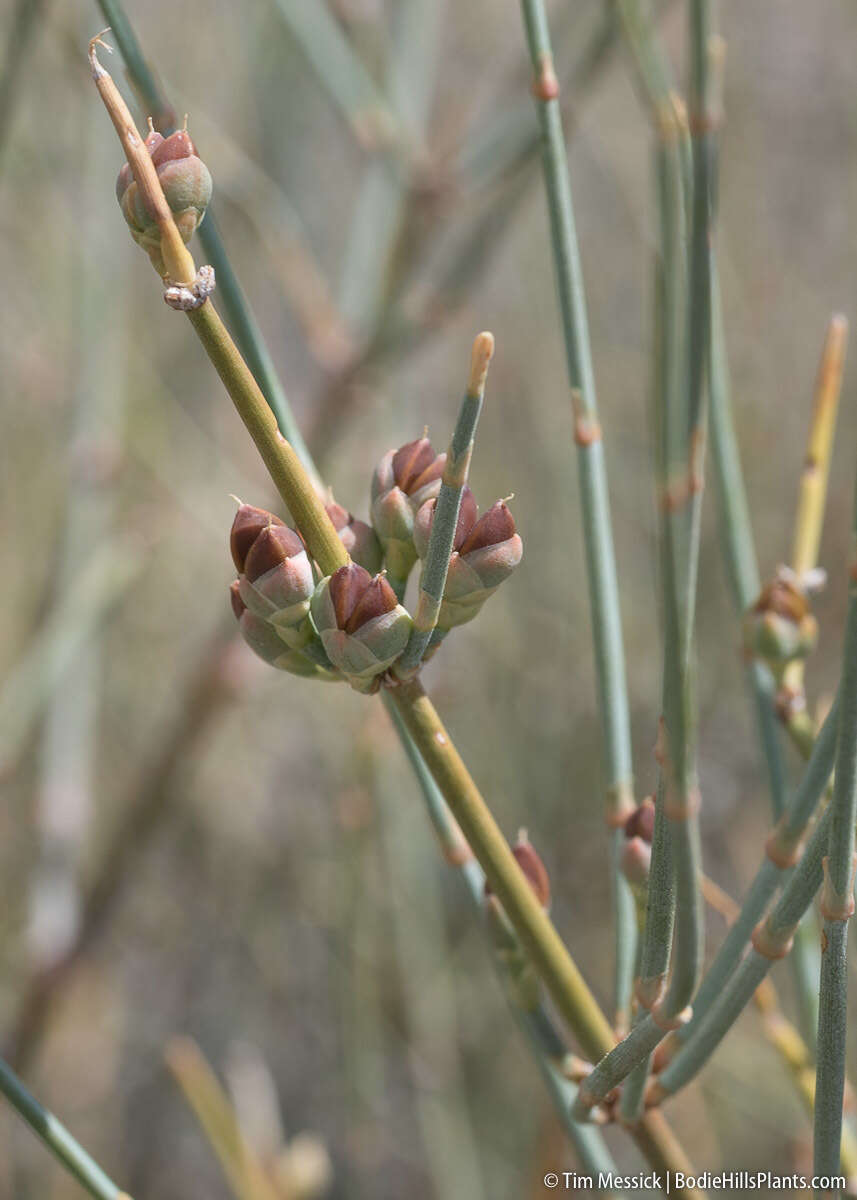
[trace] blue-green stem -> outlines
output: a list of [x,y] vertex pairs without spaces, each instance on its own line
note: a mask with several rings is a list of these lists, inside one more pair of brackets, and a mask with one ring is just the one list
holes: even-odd
[[34,1132],[45,1144],[52,1153],[95,1200],[129,1200],[59,1121],[33,1097],[7,1064],[0,1059],[0,1091]]
[[[853,557],[849,565],[849,599],[844,648],[833,796],[830,807],[830,829],[827,854],[823,864],[824,878],[821,907],[824,923],[819,999],[814,1134],[814,1171],[820,1175],[835,1175],[839,1169],[844,1086],[845,1078],[847,975],[847,926],[854,909],[855,825],[857,818],[857,562]],[[854,527],[857,531],[857,501],[855,497]]]
[[820,819],[799,862],[790,875],[773,911],[754,931],[752,949],[741,961],[689,1040],[660,1075],[652,1091],[652,1098],[658,1100],[677,1091],[694,1077],[732,1026],[773,963],[788,953],[796,926],[812,902],[822,882],[822,862],[829,838],[831,812],[829,808]]
[[610,862],[616,933],[614,1000],[616,1026],[625,1029],[629,1023],[636,940],[635,909],[630,889],[618,869],[620,827],[633,807],[633,792],[629,713],[620,607],[602,434],[599,420],[582,275],[559,98],[559,87],[554,69],[548,25],[543,0],[522,0],[523,15],[534,74],[533,92],[536,99],[542,142],[542,160],[547,197],[553,255],[572,401],[586,557],[606,780],[606,816],[612,831]]
[[707,1013],[719,996],[743,955],[757,924],[762,917],[777,889],[787,876],[799,856],[803,839],[828,783],[833,767],[837,734],[838,700],[831,710],[816,740],[810,760],[791,802],[775,827],[767,844],[767,852],[748,891],[738,916],[730,928],[702,982],[694,1000],[692,1021],[676,1032],[680,1043],[689,1042],[695,1035]]
[[406,677],[418,669],[438,621],[453,547],[463,490],[467,483],[477,424],[483,404],[487,372],[494,345],[493,335],[482,332],[474,342],[469,380],[449,447],[433,518],[425,560],[420,578],[418,601],[410,640],[396,668],[396,673]]

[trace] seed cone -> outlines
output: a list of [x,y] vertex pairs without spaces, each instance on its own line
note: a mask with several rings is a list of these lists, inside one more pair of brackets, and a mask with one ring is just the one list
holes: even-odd
[[320,582],[311,600],[312,621],[330,661],[349,681],[356,690],[366,692],[376,691],[380,685],[380,677],[402,653],[409,639],[412,623],[409,614],[398,602],[392,588],[383,575],[371,576],[366,569],[352,562]]
[[[309,606],[314,587],[313,567],[301,538],[275,515],[254,506],[241,504],[236,514],[230,534],[230,550],[240,577],[233,586],[233,607],[248,641],[267,662],[278,646],[255,622],[260,622],[269,629],[280,645],[301,653],[302,660],[324,667],[330,666],[309,620]],[[236,606],[239,602],[256,620],[251,622]]]
[[[152,129],[145,141],[176,224],[186,244],[203,219],[212,194],[212,181],[208,169],[198,156],[193,142],[186,130],[178,131],[166,138]],[[116,187],[117,198],[135,241],[147,251],[156,269],[164,277],[166,272],[161,252],[160,234],[154,217],[147,208],[129,166],[126,162],[119,171]]]
[[745,615],[743,626],[744,644],[747,653],[764,661],[777,673],[781,672],[789,662],[806,657],[814,649],[818,633],[817,621],[811,612],[808,595],[797,576],[788,570],[780,569],[772,582],[764,587],[753,607]]
[[402,587],[417,557],[413,539],[415,515],[422,504],[439,493],[446,459],[446,454],[436,455],[429,440],[423,437],[385,454],[374,472],[371,489],[371,520],[384,551],[390,577],[396,587]]
[[240,593],[240,584],[238,580],[232,583],[230,590],[231,603],[243,638],[253,651],[267,663],[280,669],[306,678],[334,679],[335,675],[309,659],[302,651],[289,648],[274,626],[251,611],[244,603]]
[[[478,510],[469,488],[464,488],[437,630],[443,633],[474,618],[488,598],[512,572],[521,560],[523,547],[511,513],[504,501],[498,501],[477,520]],[[416,517],[414,529],[414,543],[422,558],[426,555],[436,503],[436,499],[430,499],[422,505]]]
[[326,510],[350,558],[373,575],[380,571],[383,559],[383,550],[374,529],[365,522],[357,518],[337,503],[332,502],[326,506]]

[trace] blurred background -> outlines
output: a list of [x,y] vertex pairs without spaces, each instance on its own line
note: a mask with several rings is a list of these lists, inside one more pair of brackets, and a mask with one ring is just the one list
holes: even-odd
[[[233,1194],[166,1061],[199,1070],[193,1042],[219,1075],[260,1155],[280,1158],[283,1196],[470,1199],[541,1196],[543,1172],[575,1167],[535,1069],[515,1030],[459,879],[441,862],[405,759],[377,701],[271,671],[234,640],[227,539],[234,500],[276,507],[264,469],[189,326],[163,306],[158,280],[127,232],[113,194],[122,153],[89,78],[85,43],[105,23],[94,2],[2,1],[0,111],[1,378],[3,395],[0,662],[0,1040],[27,1081],[136,1200],[219,1199]],[[130,0],[127,10],[144,49],[212,172],[220,230],[306,437],[337,500],[365,519],[371,470],[384,451],[423,432],[447,445],[476,331],[492,329],[498,342],[470,480],[481,506],[512,493],[525,562],[475,622],[453,633],[425,673],[428,688],[508,837],[524,825],[551,872],[555,920],[600,999],[608,1003],[612,958],[599,736],[569,402],[519,9],[490,0],[320,0],[406,136],[407,154],[377,148],[379,121],[337,102],[343,72],[305,27],[310,1]],[[848,0],[722,3],[719,24],[728,43],[718,239],[736,417],[763,576],[786,558],[818,356],[830,314],[854,316],[857,12]],[[552,4],[610,482],[628,659],[638,796],[653,790],[660,673],[649,397],[654,209],[650,130],[610,2]],[[709,494],[705,507],[699,601],[700,758],[705,871],[739,900],[758,862],[769,809],[741,666],[740,643]],[[811,1124],[751,1010],[670,1116],[698,1169],[806,1169]],[[853,368],[847,367],[821,559],[830,581],[815,607],[823,632],[807,674],[813,704],[835,687],[843,622],[857,427]],[[0,1198],[65,1200],[81,1194],[6,1107],[0,1108]],[[685,6],[660,3],[658,24],[680,81],[685,79]],[[626,1137],[607,1131],[620,1167],[638,1162]],[[795,1014],[789,971],[773,971],[785,1012]],[[105,62],[131,101],[118,54]],[[723,919],[709,915],[710,945],[723,937]]]

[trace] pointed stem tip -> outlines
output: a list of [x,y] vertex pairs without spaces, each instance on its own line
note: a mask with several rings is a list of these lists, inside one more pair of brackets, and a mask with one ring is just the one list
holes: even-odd
[[494,352],[495,343],[493,334],[487,331],[479,333],[473,344],[471,362],[471,367],[468,385],[468,393],[472,395],[481,395],[484,391],[488,367]]

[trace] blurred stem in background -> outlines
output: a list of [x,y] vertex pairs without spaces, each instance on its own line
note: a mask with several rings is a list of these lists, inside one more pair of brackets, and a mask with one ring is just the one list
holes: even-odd
[[460,1035],[456,975],[449,968],[452,950],[446,927],[441,880],[434,855],[430,856],[416,808],[406,803],[385,769],[377,732],[369,729],[361,742],[378,807],[378,817],[374,832],[381,837],[389,908],[405,1012],[414,1093],[427,1170],[432,1182],[432,1194],[445,1200],[479,1200],[487,1195],[460,1057]]
[[583,283],[556,76],[547,18],[542,0],[523,0],[522,10],[534,78],[532,88],[537,105],[542,141],[542,158],[555,271],[566,356],[578,462],[581,510],[584,532],[606,788],[605,816],[611,832],[610,865],[615,932],[614,983],[614,1025],[621,1035],[629,1026],[636,942],[636,917],[633,896],[619,866],[625,821],[634,807],[630,727],[622,627],[603,443],[597,403]]
[[[81,913],[81,859],[90,842],[101,681],[101,639],[94,635],[59,669],[42,728],[36,820],[40,847],[29,899],[28,936],[32,966],[37,972],[59,961],[77,936]],[[68,376],[74,382],[68,443],[68,488],[64,506],[64,528],[51,581],[54,591],[53,605],[61,610],[65,595],[94,548],[112,540],[116,477],[121,457],[124,390],[120,385],[116,340],[101,337],[110,301],[93,264],[101,259],[100,254],[81,254],[77,242],[70,243],[70,252],[76,260],[68,275],[74,280],[68,297],[77,331]],[[99,212],[95,190],[108,167],[107,150],[90,113],[81,120],[80,158],[83,163],[81,208],[87,247],[100,244],[98,223],[91,214]],[[100,346],[97,356],[79,352],[79,347]]]
[[17,102],[21,94],[20,80],[25,69],[29,50],[36,34],[42,27],[49,0],[17,0],[11,20],[11,26],[5,48],[0,76],[0,165],[7,144]]

